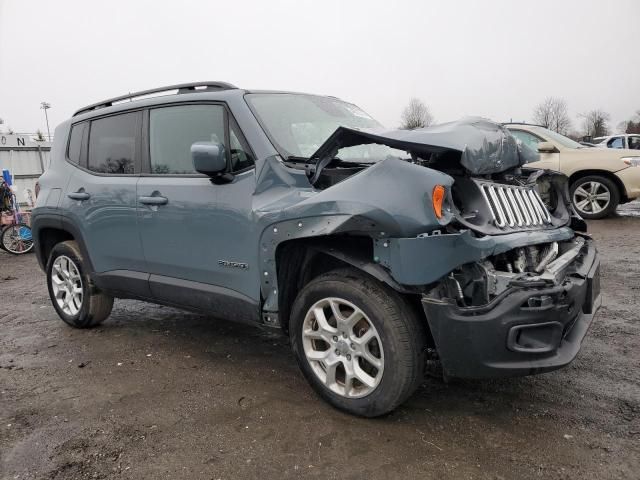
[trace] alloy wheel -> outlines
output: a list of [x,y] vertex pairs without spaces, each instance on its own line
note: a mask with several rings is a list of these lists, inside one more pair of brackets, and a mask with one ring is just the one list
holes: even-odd
[[598,214],[607,208],[611,200],[611,193],[606,185],[596,181],[589,181],[581,184],[574,190],[573,197],[573,202],[576,208],[581,212],[589,214]]
[[76,316],[82,307],[83,295],[83,288],[82,279],[77,266],[68,256],[58,256],[54,262],[51,271],[51,284],[55,300],[59,308],[66,314],[72,316]]
[[347,398],[357,398],[371,394],[381,381],[384,368],[384,356],[381,339],[374,325],[364,312],[354,304],[343,299],[333,297],[323,299],[317,302],[308,310],[303,323],[302,340],[305,356],[315,374],[325,386],[333,392]]

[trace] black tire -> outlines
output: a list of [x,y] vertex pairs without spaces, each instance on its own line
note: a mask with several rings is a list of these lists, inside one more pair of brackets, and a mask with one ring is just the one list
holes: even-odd
[[[610,179],[606,177],[598,175],[589,175],[578,179],[570,186],[570,195],[574,207],[580,216],[586,219],[601,219],[610,216],[616,209],[620,201],[620,192],[618,186]],[[590,193],[593,189],[589,186],[593,186],[598,185],[597,194],[609,192],[609,201],[603,209],[594,213],[592,205],[588,202],[582,209],[578,206],[582,200],[588,198],[581,192]],[[581,187],[581,191],[575,192]]]
[[[21,223],[17,224],[5,226],[0,233],[0,245],[5,252],[16,255],[21,255],[33,251],[34,243],[31,234],[31,228],[26,224]],[[20,240],[17,244],[15,240],[19,237],[25,238],[29,238],[25,240]],[[26,230],[28,237],[21,233]]]
[[[292,308],[289,329],[293,350],[303,374],[317,393],[336,408],[359,416],[372,417],[383,415],[393,410],[408,398],[420,385],[424,377],[425,321],[404,297],[383,283],[352,268],[344,268],[321,275],[306,285],[297,296]],[[368,317],[368,321],[374,326],[381,341],[381,349],[384,353],[381,378],[373,391],[359,398],[348,398],[333,391],[318,377],[306,356],[303,343],[303,326],[309,309],[323,300],[338,297],[356,306]]]
[[[66,241],[54,245],[48,260],[46,270],[48,291],[55,310],[63,321],[74,328],[89,328],[97,326],[105,320],[111,312],[113,304],[113,297],[107,295],[98,290],[92,283],[88,275],[86,265],[76,241]],[[72,262],[79,275],[79,280],[81,284],[82,297],[78,311],[74,314],[66,311],[59,305],[54,292],[53,280],[55,275],[58,280],[62,279],[62,275],[52,273],[57,260],[63,261],[65,257]]]

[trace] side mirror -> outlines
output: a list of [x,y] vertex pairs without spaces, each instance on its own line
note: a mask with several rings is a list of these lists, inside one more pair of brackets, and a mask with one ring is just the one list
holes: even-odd
[[537,144],[538,150],[538,152],[543,153],[558,153],[559,151],[552,143],[548,142],[540,142]]
[[215,177],[225,172],[227,165],[226,154],[224,146],[218,143],[204,142],[197,142],[191,145],[191,151],[192,159],[195,171],[211,177]]

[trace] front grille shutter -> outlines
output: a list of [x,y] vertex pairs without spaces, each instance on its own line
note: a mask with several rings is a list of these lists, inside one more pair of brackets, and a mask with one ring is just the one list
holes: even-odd
[[538,193],[531,185],[525,187],[484,182],[479,185],[490,210],[494,224],[499,228],[505,230],[526,227],[542,227],[551,224],[551,215]]

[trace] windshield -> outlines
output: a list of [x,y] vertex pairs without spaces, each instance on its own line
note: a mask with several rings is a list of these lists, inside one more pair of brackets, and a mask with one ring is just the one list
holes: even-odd
[[[309,158],[328,138],[339,126],[358,129],[382,128],[380,124],[357,106],[335,98],[303,94],[273,93],[246,94],[245,98],[264,129],[276,147],[286,158],[295,157]],[[338,151],[336,158],[345,161],[371,163],[390,157],[405,157],[405,153],[383,145],[369,144],[343,148]]]
[[534,129],[538,130],[541,134],[545,135],[555,142],[566,148],[586,148],[586,147],[575,141],[565,136],[551,130],[547,129],[543,127],[534,127]]

